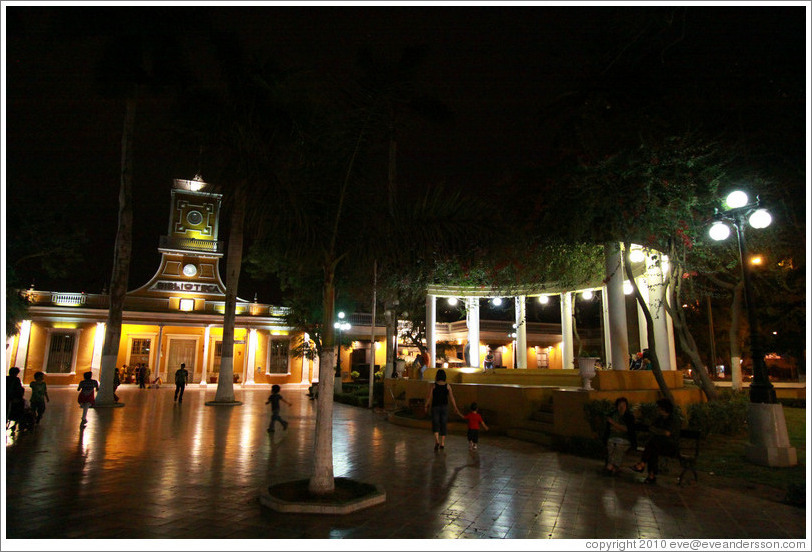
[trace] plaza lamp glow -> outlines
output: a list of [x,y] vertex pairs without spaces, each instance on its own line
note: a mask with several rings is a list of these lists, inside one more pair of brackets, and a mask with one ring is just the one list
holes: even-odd
[[730,225],[735,229],[739,248],[739,262],[744,289],[750,329],[750,341],[753,366],[753,380],[750,386],[750,400],[754,403],[776,403],[775,390],[768,377],[761,343],[759,322],[753,296],[750,270],[745,239],[746,219],[752,227],[759,229],[768,227],[773,217],[761,206],[758,196],[752,204],[745,192],[736,189],[727,196],[723,204],[728,208],[722,211],[716,210],[713,218],[714,222],[708,232],[712,239],[719,241],[726,239],[731,234]]
[[538,299],[539,303],[543,305],[549,303],[549,296],[545,295],[542,295],[538,297]]
[[[337,331],[337,343],[338,347],[336,369],[337,373],[336,377],[341,378],[341,332],[350,330],[352,325],[347,322],[338,321],[334,323],[334,327]],[[340,320],[343,320],[345,318],[345,314],[342,310],[337,315]]]
[[585,290],[581,293],[581,297],[585,300],[590,300],[592,299],[594,295],[592,290]]
[[744,288],[750,335],[750,345],[753,370],[753,379],[750,385],[750,401],[747,412],[747,420],[750,436],[750,442],[745,450],[745,457],[753,463],[771,467],[789,467],[797,465],[797,451],[790,443],[784,414],[781,404],[777,403],[775,389],[768,377],[760,332],[760,327],[752,290],[750,263],[748,261],[745,237],[746,219],[754,229],[766,227],[771,221],[771,217],[761,207],[759,197],[751,204],[745,193],[736,191],[726,198],[727,210],[720,212],[716,209],[713,220],[717,223],[729,223],[736,229],[739,253],[739,262]]

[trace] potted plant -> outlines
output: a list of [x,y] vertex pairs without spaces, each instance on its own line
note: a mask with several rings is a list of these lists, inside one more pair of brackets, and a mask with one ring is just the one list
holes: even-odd
[[352,371],[350,374],[351,377],[353,381],[355,381],[360,377],[360,373],[357,371]]

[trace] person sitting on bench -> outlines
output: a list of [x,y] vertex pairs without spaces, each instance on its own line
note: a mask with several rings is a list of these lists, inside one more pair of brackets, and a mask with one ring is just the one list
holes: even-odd
[[658,459],[660,455],[671,456],[677,456],[679,452],[679,444],[680,421],[673,413],[673,405],[666,399],[657,400],[658,416],[648,430],[652,435],[645,447],[640,462],[631,467],[634,471],[641,472],[648,466],[648,474],[643,483],[655,484],[658,471]]

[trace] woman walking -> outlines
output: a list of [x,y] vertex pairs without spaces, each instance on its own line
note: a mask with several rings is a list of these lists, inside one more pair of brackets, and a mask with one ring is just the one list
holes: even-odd
[[426,401],[426,409],[427,413],[431,408],[432,420],[432,430],[434,434],[435,441],[434,450],[444,449],[445,440],[447,433],[448,413],[449,401],[457,415],[461,418],[463,417],[457,407],[450,384],[447,383],[446,373],[443,369],[439,369],[436,374],[436,378],[434,383],[429,390]]

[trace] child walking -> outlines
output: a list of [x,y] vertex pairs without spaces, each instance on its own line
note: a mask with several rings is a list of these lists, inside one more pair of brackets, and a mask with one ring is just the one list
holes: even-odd
[[269,426],[267,430],[269,432],[275,432],[274,425],[276,421],[279,421],[285,431],[289,423],[282,419],[280,415],[280,402],[284,402],[289,406],[293,406],[281,396],[280,391],[281,389],[279,385],[272,385],[272,392],[265,404],[272,404],[272,415]]
[[92,379],[92,372],[89,371],[84,373],[84,380],[80,382],[77,390],[79,391],[78,401],[83,409],[83,413],[80,428],[83,428],[87,423],[87,411],[90,406],[95,406],[95,391],[97,391],[99,387],[98,381]]
[[38,370],[34,375],[34,380],[29,385],[32,391],[32,394],[30,400],[30,405],[36,414],[36,423],[38,424],[46,408],[45,403],[50,401],[47,391],[47,386],[44,380],[44,373]]
[[478,406],[476,402],[472,402],[470,406],[470,412],[463,417],[467,420],[468,426],[468,431],[467,433],[469,445],[469,450],[476,450],[477,448],[480,424],[485,430],[489,430],[482,417],[478,412]]

